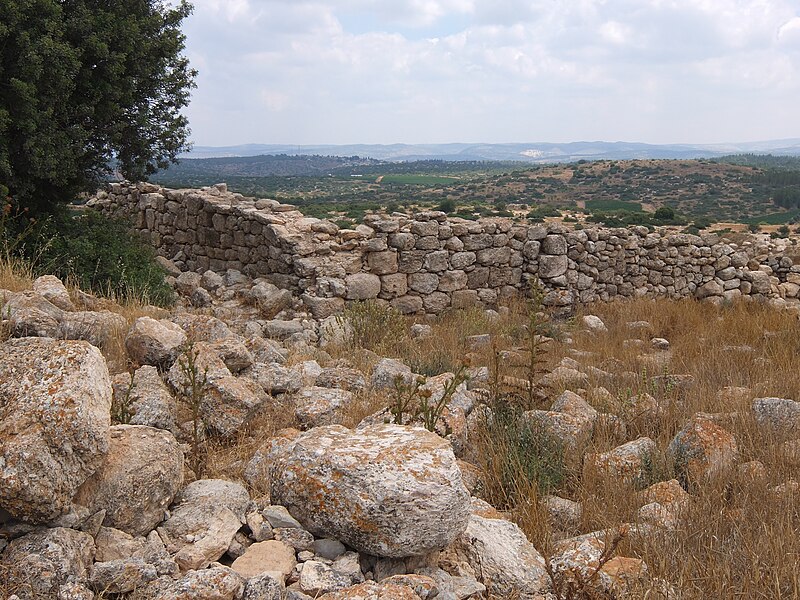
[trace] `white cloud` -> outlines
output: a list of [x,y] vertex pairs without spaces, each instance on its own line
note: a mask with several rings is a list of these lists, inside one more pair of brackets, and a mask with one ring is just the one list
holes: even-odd
[[290,143],[352,142],[515,141],[594,139],[633,139],[656,142],[736,140],[800,135],[786,129],[800,86],[800,16],[792,0],[331,0],[196,0],[195,13],[186,24],[190,57],[201,73],[189,116],[197,143],[285,142]]

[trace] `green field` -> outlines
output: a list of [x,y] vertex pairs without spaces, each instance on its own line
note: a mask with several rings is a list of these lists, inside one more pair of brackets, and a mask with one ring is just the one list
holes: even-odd
[[447,177],[423,174],[388,174],[383,176],[380,182],[382,184],[417,185],[427,185],[431,186],[446,185],[451,185],[458,182],[460,178],[454,177]]
[[800,208],[786,212],[774,213],[770,213],[753,217],[746,220],[745,222],[748,223],[774,225],[779,225],[788,223],[794,220],[800,219]]
[[642,212],[642,205],[637,202],[626,201],[610,199],[602,199],[600,200],[590,200],[586,201],[586,210],[589,212],[612,212],[623,211]]

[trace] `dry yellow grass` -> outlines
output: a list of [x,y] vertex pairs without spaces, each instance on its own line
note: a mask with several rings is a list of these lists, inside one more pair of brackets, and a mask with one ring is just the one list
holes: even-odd
[[[124,344],[125,335],[131,324],[138,318],[142,316],[149,316],[155,318],[163,318],[170,314],[166,310],[147,304],[141,299],[128,297],[119,299],[113,298],[94,298],[92,310],[107,310],[125,317],[126,325],[113,332],[109,336],[109,341],[101,350],[106,359],[110,374],[114,374],[128,371],[130,366]],[[30,264],[7,256],[0,256],[0,290],[7,290],[11,292],[17,292],[31,289],[35,278],[34,272]],[[81,297],[83,293],[74,281],[66,281],[65,285],[69,291],[76,306],[83,306]]]
[[[758,429],[751,415],[752,398],[771,396],[800,399],[800,323],[797,316],[754,303],[740,303],[720,308],[696,301],[641,300],[596,305],[557,327],[572,344],[558,339],[549,344],[544,368],[552,369],[563,357],[575,357],[583,366],[606,370],[611,376],[591,375],[583,391],[590,400],[593,389],[603,385],[610,395],[605,401],[591,400],[599,411],[619,412],[627,420],[628,434],[624,441],[603,432],[596,434],[586,452],[602,452],[643,434],[653,438],[659,447],[651,469],[652,482],[669,479],[674,475],[665,450],[674,436],[696,412],[723,413],[723,426],[736,436],[741,462],[759,460],[767,467],[765,481],[734,473],[691,489],[693,499],[676,531],[661,535],[627,537],[618,548],[621,555],[644,559],[652,576],[668,581],[687,598],[800,598],[800,577],[795,566],[800,558],[800,515],[796,496],[775,494],[771,489],[798,475],[796,465],[779,451],[779,442]],[[518,351],[525,346],[527,314],[519,303],[490,321],[483,311],[457,311],[430,322],[434,332],[431,338],[388,340],[375,350],[381,355],[398,357],[422,372],[450,371],[467,355],[474,366],[490,366],[493,352]],[[525,466],[508,460],[510,450],[505,441],[486,435],[474,439],[473,460],[482,468],[483,482],[478,492],[510,515],[544,554],[563,533],[553,530],[539,501],[540,487],[525,474]],[[584,480],[578,464],[562,470],[559,484],[551,492],[583,503],[580,534],[636,521],[636,512],[643,503],[634,487]],[[634,394],[652,393],[666,409],[658,421],[632,418],[620,410]],[[609,328],[607,333],[585,333],[579,325],[582,313],[599,315]],[[655,386],[654,376],[689,375],[694,383],[689,386]],[[495,347],[470,348],[466,340],[469,335],[491,333]],[[670,352],[655,351],[649,341],[655,336],[670,340]],[[560,389],[548,389],[548,398],[536,408],[547,408]],[[520,377],[524,373],[510,369],[506,353],[502,371]],[[748,393],[723,393],[726,387],[748,388]],[[353,357],[353,351],[330,350],[336,357]],[[628,323],[647,320],[648,327],[630,328]]]

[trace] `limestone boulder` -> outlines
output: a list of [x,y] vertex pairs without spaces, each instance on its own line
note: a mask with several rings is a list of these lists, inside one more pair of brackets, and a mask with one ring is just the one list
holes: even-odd
[[217,354],[226,366],[233,374],[238,374],[254,364],[254,358],[242,340],[234,337],[227,338],[215,341],[209,343],[211,350],[217,353]]
[[551,406],[551,411],[566,413],[584,420],[594,425],[597,421],[599,417],[598,411],[587,402],[584,398],[573,392],[567,390],[558,396]]
[[390,390],[395,388],[395,382],[399,380],[403,383],[407,384],[412,381],[413,374],[410,368],[399,360],[388,358],[383,358],[374,366],[371,376],[371,385],[374,390]]
[[616,538],[622,535],[622,531],[609,530],[594,532],[559,542],[556,548],[556,552],[550,559],[556,587],[560,593],[583,586],[582,582],[589,582],[585,587],[588,597],[606,597],[617,598],[639,597],[636,593],[647,580],[647,565],[640,559],[616,556],[601,566],[601,558],[607,546],[613,544]]
[[127,321],[123,316],[106,310],[100,311],[85,311],[65,312],[60,322],[58,330],[58,337],[63,339],[78,340],[85,340],[98,347],[103,347],[116,336],[124,333],[127,327]]
[[216,566],[206,569],[192,570],[176,581],[170,578],[161,578],[136,591],[136,600],[242,600],[246,585],[246,581],[238,574],[230,568],[223,566]]
[[[103,563],[124,564],[127,560],[140,561],[155,568],[157,575],[176,575],[179,571],[179,567],[171,558],[157,532],[150,532],[147,537],[134,537],[120,530],[101,526],[95,536],[96,549],[95,558],[96,563]],[[109,565],[108,573],[118,572],[118,568]]]
[[89,572],[89,581],[92,588],[99,592],[110,593],[114,594],[131,592],[158,578],[157,569],[152,565],[139,558],[130,558],[97,563],[93,564]]
[[96,473],[87,479],[78,491],[75,498],[76,503],[88,507],[93,514],[104,509],[107,513],[103,525],[124,531],[135,536],[149,534],[164,518],[165,512],[182,485],[184,456],[178,444],[171,432],[137,425],[118,425],[111,428],[111,440],[108,454]]
[[679,431],[670,443],[668,450],[673,459],[678,476],[688,482],[699,483],[706,479],[724,474],[733,468],[738,458],[738,449],[735,437],[729,432],[701,415],[697,415]]
[[319,426],[336,424],[341,422],[342,415],[353,402],[354,398],[353,393],[347,390],[314,386],[302,389],[295,395],[295,414],[302,428],[307,429]]
[[264,319],[272,319],[283,310],[292,306],[293,300],[292,293],[288,290],[282,290],[272,284],[266,282],[262,282],[253,286],[246,295],[249,301],[256,305]]
[[362,373],[355,369],[343,367],[332,367],[323,369],[316,380],[315,385],[319,387],[330,388],[336,388],[354,392],[363,391],[366,387],[366,382]]
[[58,337],[59,331],[59,324],[64,317],[65,311],[58,307],[36,292],[32,291],[24,291],[12,295],[3,306],[3,318],[8,320],[8,324],[12,335],[19,337],[31,336],[44,337]]
[[485,585],[490,598],[518,598],[522,600],[540,600],[550,589],[550,583],[545,567],[544,559],[530,542],[516,524],[501,518],[500,514],[483,501],[473,499],[471,514],[466,529],[440,557],[440,566],[452,575],[473,578]]
[[239,378],[231,376],[209,378],[200,406],[200,413],[206,428],[210,433],[222,437],[230,436],[251,419],[267,398],[263,388],[255,382],[246,378]]
[[72,311],[76,310],[68,291],[59,278],[52,275],[45,275],[39,277],[33,281],[32,286],[33,291],[39,294],[59,308],[65,311]]
[[585,315],[582,319],[583,325],[590,331],[597,333],[603,333],[608,331],[607,327],[603,321],[598,316],[594,315]]
[[405,585],[400,585],[388,582],[383,582],[377,583],[372,581],[362,583],[340,590],[327,593],[318,597],[318,600],[420,600],[420,596],[415,593],[413,589]]
[[244,522],[247,508],[250,499],[247,490],[239,484],[221,480],[209,479],[195,481],[187,486],[179,493],[170,509],[170,516],[157,530],[167,549],[174,557],[179,566],[184,570],[203,568],[213,561],[217,560],[225,553],[234,537]]
[[618,482],[635,483],[647,478],[653,459],[656,455],[657,449],[656,443],[650,437],[642,437],[621,445],[607,452],[586,455],[584,465],[584,477],[588,479],[595,478],[607,478]]
[[156,320],[150,317],[140,317],[134,323],[127,335],[125,341],[125,345],[129,356],[134,363],[141,365],[150,365],[163,368],[167,368],[175,362],[183,345],[187,342],[187,336],[181,327],[167,320]]
[[346,292],[347,299],[352,300],[364,300],[376,298],[381,290],[381,281],[379,276],[371,273],[358,273],[349,275],[345,278]]
[[48,598],[60,598],[59,591],[61,586],[72,581],[76,583],[86,578],[94,556],[95,546],[91,536],[83,532],[62,527],[37,531],[11,541],[0,557],[0,569],[4,574],[10,589],[14,589],[20,600],[38,600]]
[[238,339],[237,337],[224,322],[217,318],[209,315],[186,313],[180,313],[173,316],[170,320],[186,332],[191,339],[197,342],[216,342],[228,339]]
[[447,546],[465,529],[469,514],[469,498],[449,442],[426,430],[392,425],[368,426],[355,432],[336,425],[314,429],[275,446],[270,472],[272,500],[287,507],[305,528],[319,537],[332,537],[357,550],[379,556],[398,557],[419,555]]
[[131,415],[129,423],[133,425],[140,425],[173,431],[175,427],[177,412],[176,402],[161,379],[156,368],[152,366],[146,365],[136,370],[133,376],[133,381],[131,386],[131,376],[127,374],[119,374],[112,379],[114,404],[122,410],[123,405]]
[[264,573],[247,579],[244,592],[243,600],[282,600],[283,596],[284,588],[283,582],[276,579],[268,573]]
[[788,436],[800,433],[800,403],[790,399],[769,397],[771,398],[758,398],[753,401],[752,408],[753,415],[758,425],[763,429],[777,436]]
[[351,578],[343,574],[339,573],[330,566],[322,562],[311,560],[303,563],[303,568],[300,574],[300,589],[305,593],[313,597],[317,597],[324,594],[344,589],[348,587],[352,584]]
[[294,393],[300,390],[303,384],[303,379],[301,371],[295,368],[289,368],[277,363],[257,363],[247,372],[247,376],[257,382],[266,393],[272,395],[286,393]]
[[105,361],[97,348],[83,341],[60,341],[42,338],[12,339],[0,345],[0,507],[19,519],[35,523],[48,521],[67,511],[75,491],[101,465],[109,447],[111,385]]
[[278,540],[268,540],[251,544],[242,556],[238,557],[230,567],[244,577],[249,578],[266,573],[278,578],[282,581],[291,574],[297,563],[294,548]]

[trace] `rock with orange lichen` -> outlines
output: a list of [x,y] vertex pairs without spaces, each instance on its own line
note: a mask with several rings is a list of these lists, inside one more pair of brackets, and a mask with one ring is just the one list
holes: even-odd
[[98,349],[85,342],[56,340],[43,338],[21,338],[7,341],[0,346],[0,507],[16,518],[35,523],[51,520],[67,511],[75,491],[101,465],[109,447],[111,385],[105,360]]
[[318,427],[272,447],[270,475],[272,502],[284,505],[306,529],[317,535],[337,539],[354,549],[378,556],[393,557],[415,556],[446,547],[465,529],[469,513],[469,497],[449,442],[424,429],[392,425],[375,425],[352,431],[340,426]]
[[440,566],[452,575],[472,577],[486,586],[489,598],[517,598],[521,600],[536,600],[546,597],[552,588],[546,571],[544,559],[517,525],[502,518],[498,512],[481,500],[473,499],[471,516],[466,530],[440,557]]
[[561,541],[556,544],[556,552],[550,559],[550,566],[553,574],[556,591],[563,597],[571,592],[583,592],[588,598],[599,594],[603,597],[628,597],[647,580],[647,565],[639,559],[611,555],[626,531],[622,528],[617,530],[600,531]]
[[345,589],[325,594],[319,597],[319,600],[420,600],[420,596],[415,593],[411,588],[404,585],[399,585],[392,583],[386,583],[366,582]]
[[650,437],[641,437],[615,448],[605,453],[587,454],[584,463],[584,477],[594,479],[605,479],[609,478],[620,483],[634,483],[648,475],[648,466],[652,464],[652,460],[657,450],[656,444]]
[[165,512],[183,483],[184,455],[173,435],[168,431],[137,425],[117,425],[111,428],[110,450],[98,471],[88,478],[76,493],[75,502],[89,508],[92,514],[105,509],[104,525],[118,529],[135,536],[146,536],[164,517]]
[[687,481],[696,483],[708,478],[723,474],[734,466],[738,458],[738,450],[735,438],[732,434],[718,425],[700,416],[696,415],[683,429],[676,434],[669,446],[669,453],[673,458],[678,475]]

